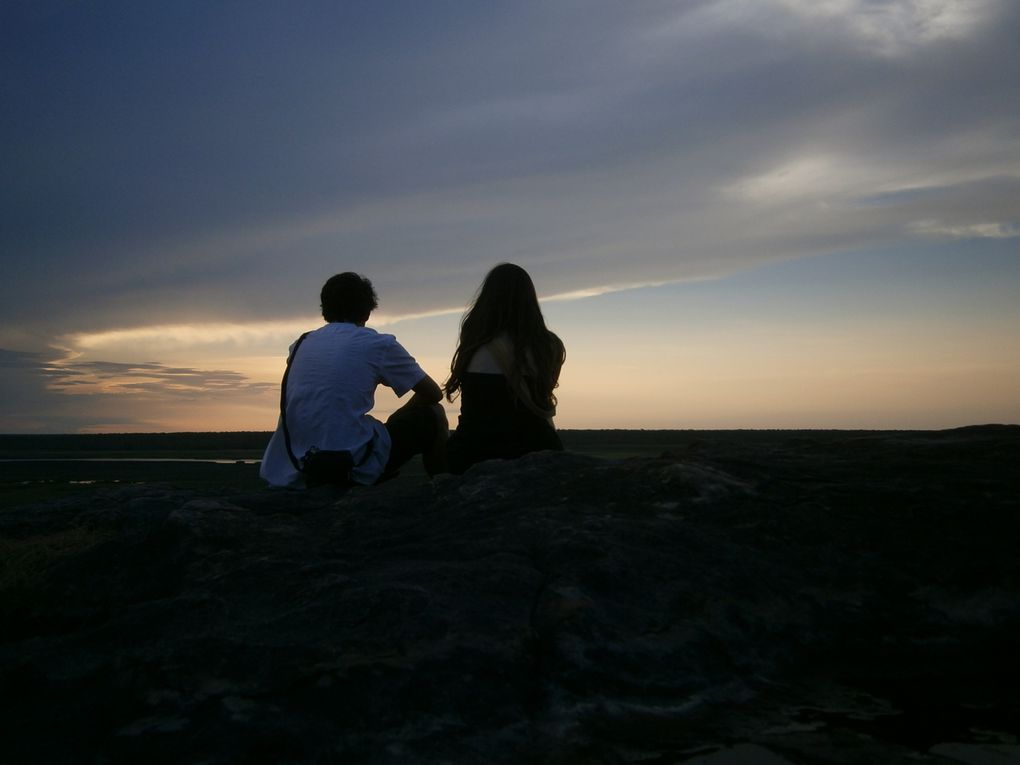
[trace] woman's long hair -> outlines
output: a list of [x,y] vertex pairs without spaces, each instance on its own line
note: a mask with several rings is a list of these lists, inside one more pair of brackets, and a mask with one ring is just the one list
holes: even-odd
[[444,386],[447,399],[451,401],[461,388],[462,380],[471,359],[478,350],[501,335],[513,345],[514,363],[507,376],[512,390],[526,389],[534,405],[550,414],[555,411],[556,398],[553,393],[565,355],[562,342],[546,328],[532,280],[524,269],[514,264],[502,263],[493,268],[487,275],[473,301],[461,321],[459,342],[451,364],[451,373]]

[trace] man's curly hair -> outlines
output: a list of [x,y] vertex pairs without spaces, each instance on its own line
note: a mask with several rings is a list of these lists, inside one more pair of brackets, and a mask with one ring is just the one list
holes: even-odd
[[364,324],[372,312],[378,305],[377,296],[369,279],[353,272],[345,272],[333,276],[323,285],[320,296],[322,315],[327,322],[349,322],[357,324]]

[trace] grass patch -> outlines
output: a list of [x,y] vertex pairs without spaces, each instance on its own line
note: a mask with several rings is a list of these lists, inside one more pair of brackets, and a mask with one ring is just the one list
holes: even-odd
[[110,538],[111,532],[79,526],[73,526],[59,531],[18,539],[0,538],[0,592],[18,589],[33,589],[47,569],[59,560],[82,553],[96,546]]
[[0,483],[0,510],[13,508],[25,505],[29,505],[76,495],[83,495],[92,491],[98,483],[74,483],[66,481],[45,480],[40,481],[16,483],[10,482]]

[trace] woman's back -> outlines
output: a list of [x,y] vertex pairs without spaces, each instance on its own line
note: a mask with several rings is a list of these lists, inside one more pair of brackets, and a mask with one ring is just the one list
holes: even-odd
[[[450,469],[457,474],[476,462],[494,458],[513,459],[529,452],[549,449],[562,450],[563,446],[551,422],[551,414],[545,415],[529,406],[504,372],[500,357],[506,350],[490,344],[479,349],[471,359],[461,381],[461,411],[457,428],[448,445],[448,457]],[[549,394],[555,381],[550,381]]]

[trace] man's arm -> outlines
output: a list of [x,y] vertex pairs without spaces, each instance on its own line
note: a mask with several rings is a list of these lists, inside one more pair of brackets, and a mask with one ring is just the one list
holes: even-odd
[[412,388],[414,395],[409,403],[417,405],[427,405],[431,406],[440,402],[442,398],[442,392],[440,386],[427,374]]

